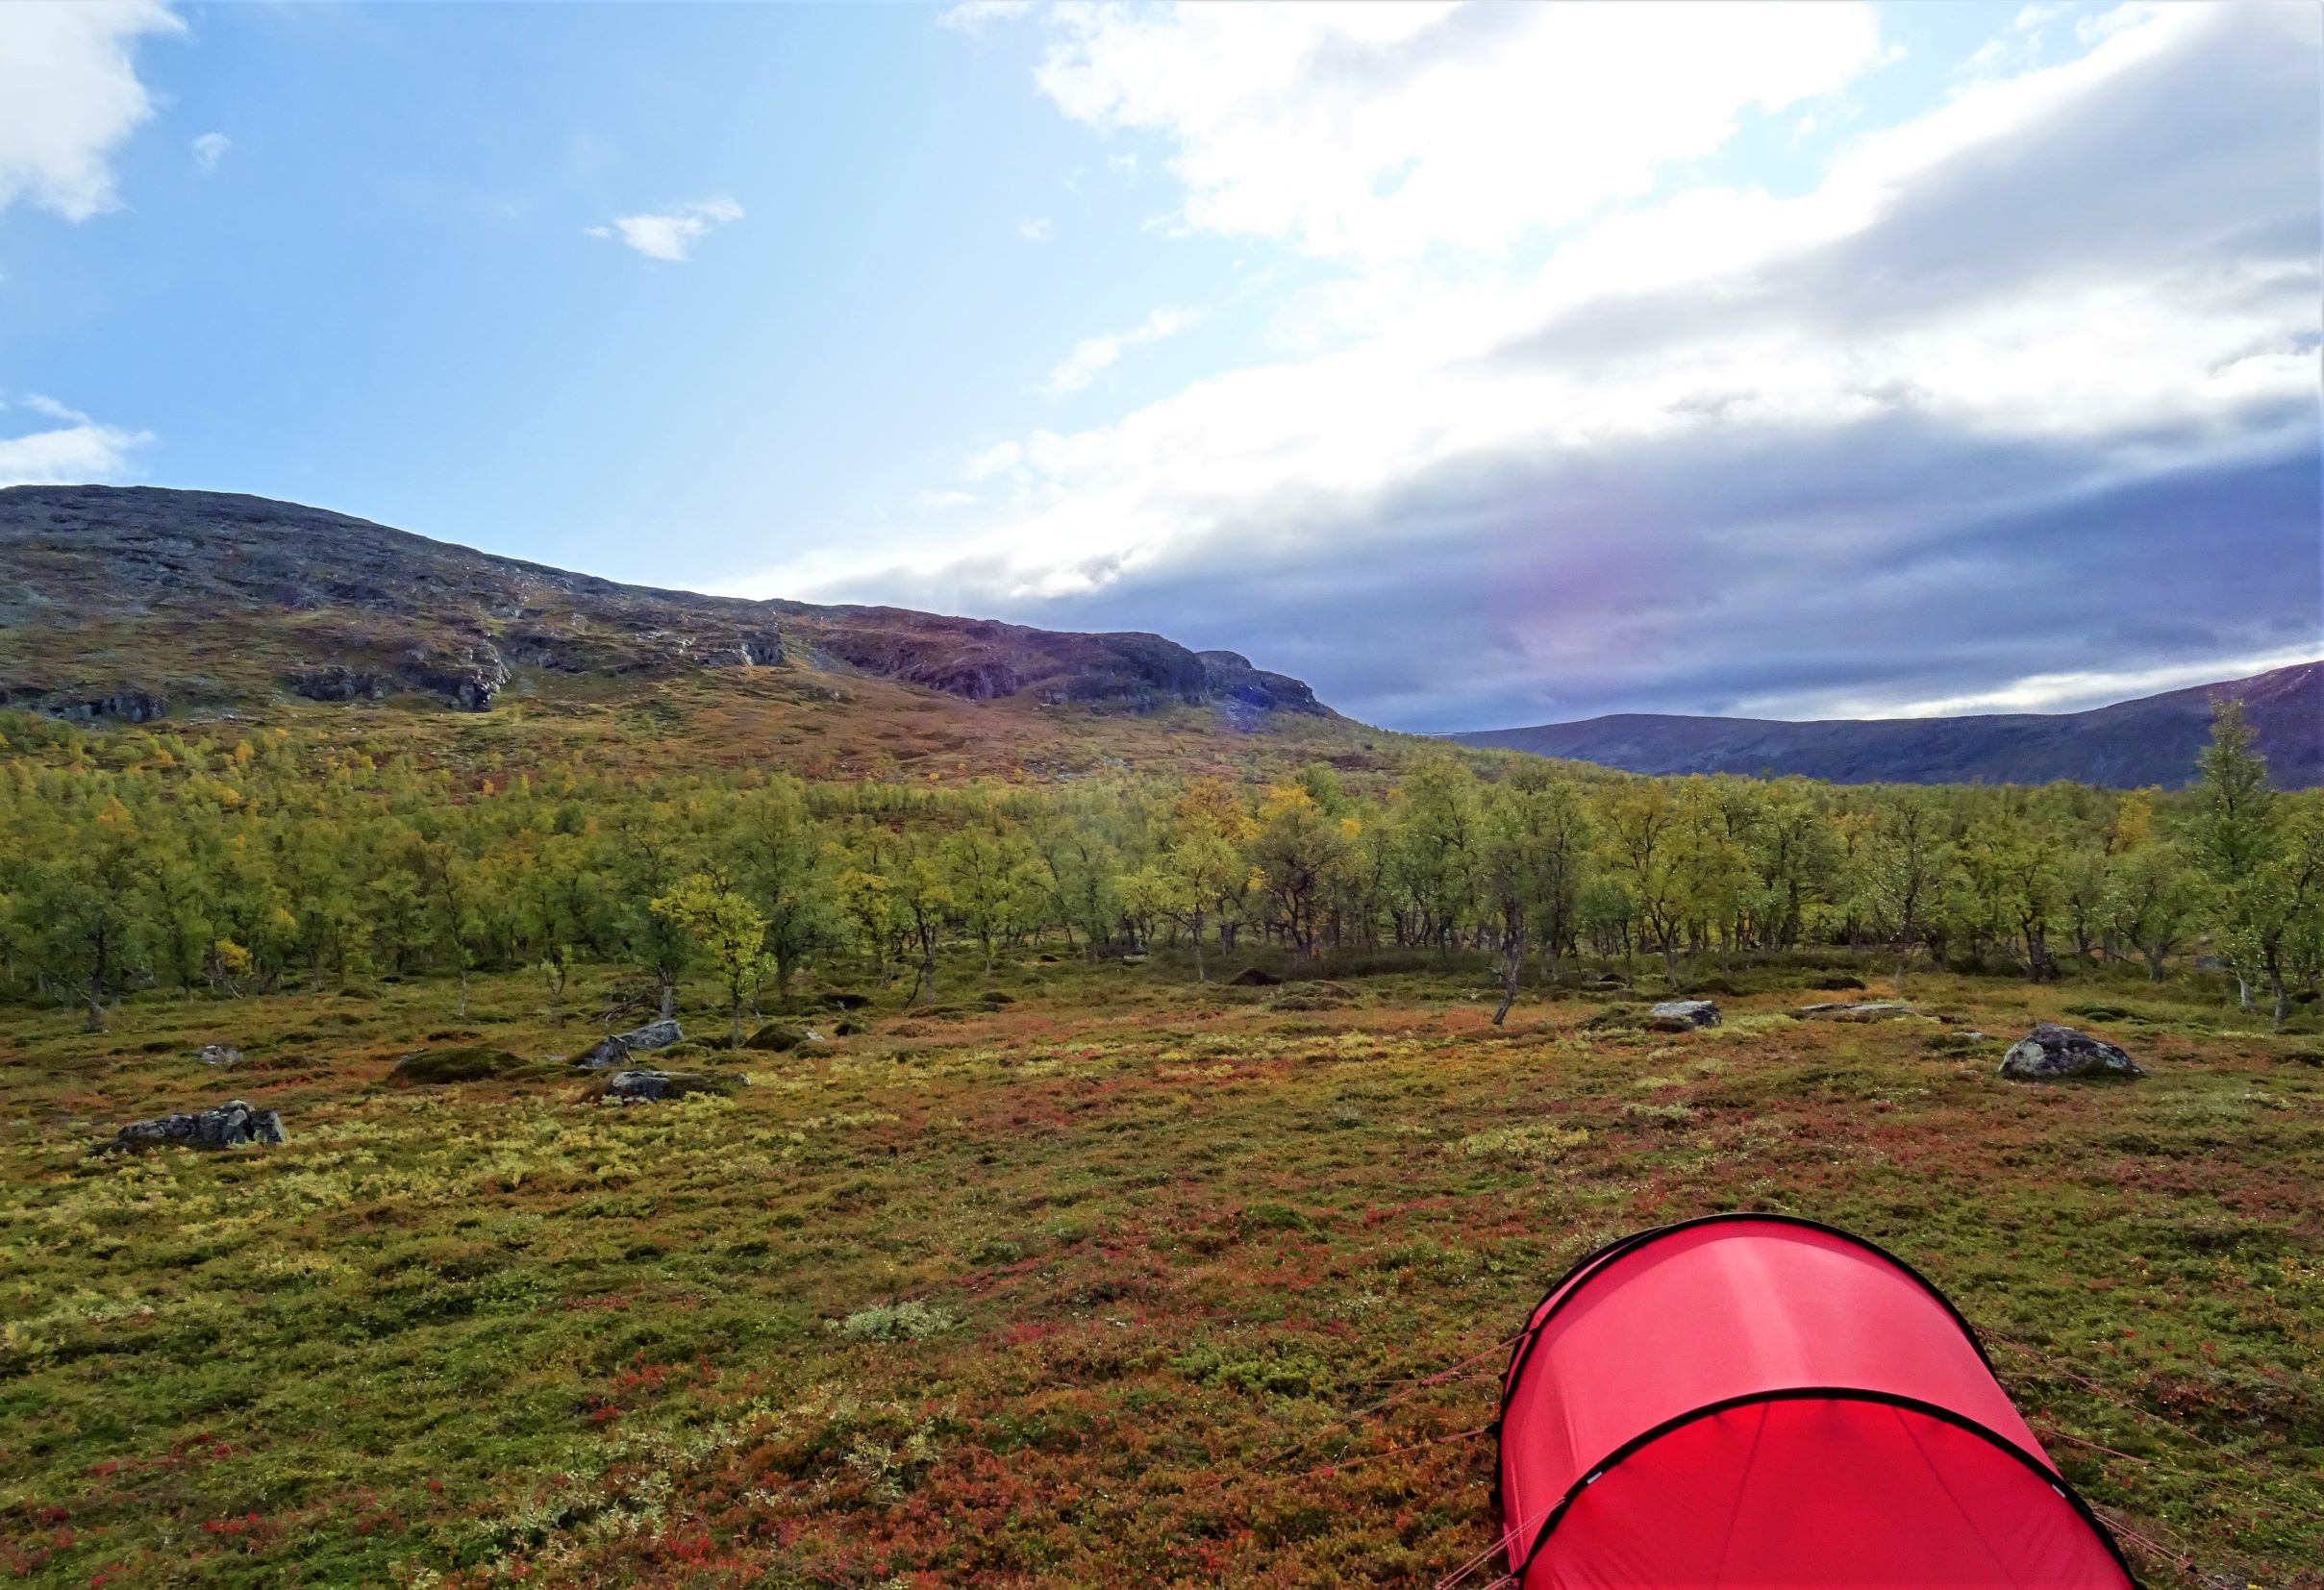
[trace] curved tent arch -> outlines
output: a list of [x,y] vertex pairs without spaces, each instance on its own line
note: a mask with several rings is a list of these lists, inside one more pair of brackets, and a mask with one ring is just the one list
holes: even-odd
[[1795,1216],[1742,1213],[1702,1217],[1632,1234],[1579,1259],[1535,1307],[1503,1379],[1497,1486],[1509,1571],[1522,1590],[1619,1584],[2051,1585],[2120,1590],[2137,1582],[2112,1536],[2051,1462],[2002,1390],[1975,1329],[1936,1285],[1897,1255],[1839,1229]]

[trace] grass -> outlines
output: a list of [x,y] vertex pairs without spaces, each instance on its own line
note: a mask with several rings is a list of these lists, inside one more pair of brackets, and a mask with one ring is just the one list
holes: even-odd
[[[868,1031],[801,1052],[689,1057],[748,1080],[736,1096],[610,1108],[561,1067],[451,1066],[466,1080],[388,1081],[402,1055],[469,1046],[536,1062],[586,1047],[593,1030],[542,1015],[535,981],[479,979],[464,1022],[446,984],[187,1005],[142,996],[100,1037],[58,1010],[0,1011],[0,1566],[49,1584],[949,1585],[1430,1583],[1491,1543],[1491,1421],[1503,1341],[1573,1256],[1634,1228],[1730,1207],[1791,1210],[1858,1230],[1924,1269],[1987,1335],[2009,1389],[2071,1479],[2124,1529],[2150,1584],[2318,1586],[2324,1554],[2324,1081],[2312,1040],[2240,1031],[2233,1012],[2109,986],[2114,1023],[2064,1015],[2095,995],[1937,977],[1916,982],[1912,1003],[2008,1040],[2038,1017],[2078,1020],[2128,1045],[2153,1074],[2136,1084],[2013,1086],[1993,1077],[1999,1054],[1934,1050],[1935,1021],[1791,1022],[1799,987],[1723,998],[1725,1026],[1678,1035],[1587,1024],[1594,1003],[1530,1000],[1491,1030],[1474,979],[1406,970],[1344,981],[1322,1008],[1278,1009],[1286,989],[1193,987],[1161,957],[1146,967],[1031,964],[953,981],[1013,996],[905,1018],[891,1001],[857,1014]],[[227,1154],[91,1155],[122,1120],[232,1097],[284,1111],[287,1145]],[[214,1040],[250,1056],[229,1073],[191,1058]]]

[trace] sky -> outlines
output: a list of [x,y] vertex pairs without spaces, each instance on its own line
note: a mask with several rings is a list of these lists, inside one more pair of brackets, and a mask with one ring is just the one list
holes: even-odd
[[2312,4],[1087,6],[97,4],[0,4],[0,483],[97,481],[256,492],[621,581],[755,596],[885,603],[1062,628],[1152,631],[1304,678],[1337,708],[1396,729],[1472,730],[1637,709],[1798,717],[2074,708],[2324,656],[2319,192],[2324,23]]

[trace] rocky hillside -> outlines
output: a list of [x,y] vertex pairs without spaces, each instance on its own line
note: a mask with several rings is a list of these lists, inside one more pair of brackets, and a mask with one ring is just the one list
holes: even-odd
[[2242,700],[2280,787],[2302,788],[2324,784],[2324,662],[2310,662],[2244,679],[2180,690],[2071,714],[2004,714],[1910,719],[1793,722],[1681,715],[1621,714],[1562,724],[1449,735],[1465,744],[1519,750],[1644,773],[1798,774],[1839,783],[2044,783],[2067,779],[2112,787],[2182,786],[2192,779],[2195,758],[2208,736],[2212,699],[2222,694]]
[[1142,713],[1183,707],[1214,708],[1228,724],[1255,728],[1280,713],[1332,718],[1305,684],[1225,651],[1194,652],[1155,634],[1069,634],[896,609],[733,599],[635,586],[477,552],[326,510],[248,496],[139,487],[22,486],[0,490],[0,703],[76,719],[148,720],[170,713],[269,702],[388,702],[488,713],[507,694],[598,695],[620,683],[729,668],[876,678],[968,700],[1087,706]]

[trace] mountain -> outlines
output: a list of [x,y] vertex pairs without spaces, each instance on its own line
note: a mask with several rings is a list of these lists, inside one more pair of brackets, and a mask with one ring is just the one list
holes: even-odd
[[[906,716],[942,697],[1028,714],[1071,709],[1168,721],[1180,730],[1264,730],[1301,720],[1341,724],[1301,681],[1259,668],[1236,652],[1191,650],[1152,634],[1069,634],[891,609],[736,599],[631,585],[475,551],[326,510],[249,496],[141,487],[18,486],[0,490],[0,704],[83,721],[282,712],[305,704],[393,706],[490,716],[516,703],[564,708],[652,697],[688,708],[726,708],[738,700],[808,709],[842,695]],[[962,728],[936,726],[925,739],[962,738]]]
[[1969,782],[2033,783],[2068,780],[2113,787],[2181,786],[2192,781],[2196,755],[2208,738],[2212,700],[2222,695],[2241,700],[2278,786],[2297,789],[2324,783],[2324,660],[2065,714],[2006,714],[1904,719],[1787,721],[1653,714],[1617,714],[1575,722],[1446,735],[1464,744],[1524,751],[1641,773],[1797,774],[1843,783]]

